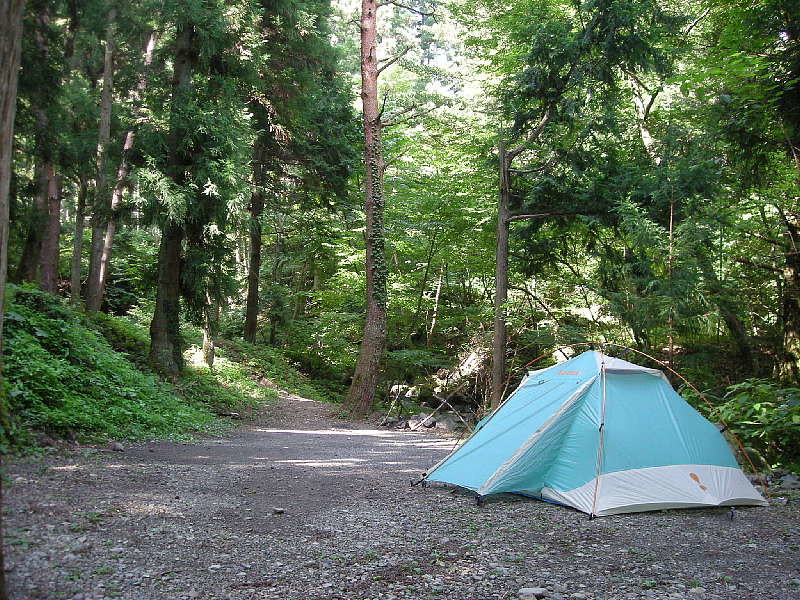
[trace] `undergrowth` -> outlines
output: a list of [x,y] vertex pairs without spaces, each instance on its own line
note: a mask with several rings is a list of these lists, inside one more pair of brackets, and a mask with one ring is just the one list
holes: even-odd
[[[191,347],[186,353],[187,367],[179,377],[167,380],[152,372],[148,365],[149,335],[141,314],[136,314],[131,318],[115,317],[100,313],[87,315],[68,306],[59,298],[28,287],[9,286],[5,335],[5,383],[9,401],[10,422],[1,441],[4,451],[36,446],[36,431],[53,437],[89,441],[124,439],[182,438],[195,433],[219,431],[227,424],[217,416],[261,405],[278,397],[275,387],[315,400],[336,401],[340,390],[327,388],[303,375],[277,349],[230,341],[223,342],[213,368],[201,364],[199,348]],[[191,342],[200,334],[195,328],[186,325],[183,332]]]
[[5,319],[5,382],[9,403],[10,420],[2,441],[5,450],[34,445],[33,433],[37,431],[56,437],[89,441],[107,439],[140,439],[181,436],[193,432],[208,432],[215,428],[216,420],[208,406],[192,398],[178,397],[167,383],[151,374],[140,371],[123,355],[115,351],[81,314],[64,305],[58,298],[33,289],[11,287]]

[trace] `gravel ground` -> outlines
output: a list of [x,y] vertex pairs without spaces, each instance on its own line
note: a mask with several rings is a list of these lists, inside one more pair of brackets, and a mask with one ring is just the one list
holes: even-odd
[[526,598],[574,599],[798,600],[800,596],[800,496],[763,508],[740,509],[732,522],[726,509],[667,511],[589,519],[580,512],[532,500],[503,495],[479,509],[470,496],[442,487],[410,487],[409,482],[452,449],[454,439],[426,433],[392,431],[338,420],[330,406],[284,395],[281,405],[227,436],[188,444],[159,442],[126,447],[122,452],[89,447],[7,464],[6,528],[7,575],[13,599],[232,599],[462,599],[519,598],[520,588],[534,588]]

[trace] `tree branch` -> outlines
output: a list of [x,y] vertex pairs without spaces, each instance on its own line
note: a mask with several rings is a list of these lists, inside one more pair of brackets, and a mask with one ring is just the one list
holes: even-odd
[[512,213],[510,217],[505,221],[509,223],[516,221],[547,217],[560,216],[589,216],[603,214],[603,213],[595,211],[572,211],[568,212],[558,212],[536,213]]
[[376,4],[376,8],[378,8],[389,5],[393,5],[395,6],[423,16],[428,16],[435,17],[435,12],[426,12],[397,1],[398,0],[385,0]]
[[783,274],[782,269],[775,267],[771,265],[767,265],[762,263],[758,263],[745,259],[739,258],[735,258],[734,261],[735,262],[758,268],[767,270],[778,273]]
[[378,74],[382,73],[383,71],[405,55],[412,49],[412,46],[407,46],[398,54],[391,58],[387,59],[383,59],[378,62],[385,62],[377,71]]

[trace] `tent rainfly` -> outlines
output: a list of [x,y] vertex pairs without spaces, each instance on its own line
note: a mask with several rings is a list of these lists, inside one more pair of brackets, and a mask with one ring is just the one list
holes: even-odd
[[514,393],[500,407],[480,423],[471,437],[425,475],[425,480],[449,483],[474,491],[479,498],[501,492],[519,493],[565,505],[594,516],[675,508],[768,504],[745,477],[721,433],[674,391],[661,370],[647,368],[594,351],[587,351],[561,364],[529,373]]

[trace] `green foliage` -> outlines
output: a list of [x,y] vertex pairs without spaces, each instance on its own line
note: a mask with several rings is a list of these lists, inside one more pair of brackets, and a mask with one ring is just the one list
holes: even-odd
[[320,401],[333,402],[340,400],[343,389],[332,382],[326,384],[312,379],[302,374],[297,367],[288,360],[280,350],[267,346],[252,344],[246,342],[227,340],[220,352],[221,355],[227,354],[231,359],[240,362],[256,379],[265,378],[264,384],[275,387],[279,387],[299,396]]
[[[141,439],[181,435],[195,431],[209,431],[215,419],[205,406],[197,402],[188,402],[176,397],[168,386],[153,376],[140,372],[118,353],[97,333],[86,327],[78,314],[61,304],[56,298],[34,290],[15,288],[10,297],[5,328],[6,374],[12,426],[3,442],[6,446],[24,443],[31,430],[40,430],[55,436],[85,439]],[[126,336],[115,329],[118,338]]]
[[723,420],[746,447],[752,447],[760,453],[773,468],[783,467],[800,472],[800,387],[784,387],[773,381],[761,379],[749,379],[730,387],[711,413],[710,418]]

